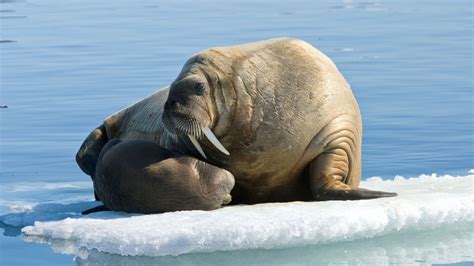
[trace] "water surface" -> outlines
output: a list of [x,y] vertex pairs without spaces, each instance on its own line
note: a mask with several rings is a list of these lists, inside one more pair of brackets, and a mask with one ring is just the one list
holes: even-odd
[[[0,195],[0,213],[10,212],[12,207],[20,208],[41,202],[71,202],[91,199],[91,185],[83,184],[89,180],[74,163],[75,153],[87,134],[108,115],[167,85],[175,78],[186,59],[195,53],[208,47],[236,44],[283,36],[301,38],[317,47],[333,59],[352,87],[363,113],[363,179],[374,175],[392,179],[395,175],[416,176],[422,173],[463,174],[474,167],[473,26],[473,12],[472,1],[323,1],[212,1],[130,1],[120,0],[103,2],[89,0],[73,1],[30,0],[26,1],[0,1],[0,105],[9,107],[0,109],[0,185],[6,188]],[[72,262],[72,257],[52,253],[47,246],[22,242],[21,238],[1,237],[1,264],[59,263]]]

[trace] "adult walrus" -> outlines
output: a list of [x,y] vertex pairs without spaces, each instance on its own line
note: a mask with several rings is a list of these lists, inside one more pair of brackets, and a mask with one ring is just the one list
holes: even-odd
[[232,193],[233,203],[253,203],[302,200],[353,200],[395,196],[396,193],[373,191],[358,188],[361,172],[361,140],[362,128],[359,108],[349,86],[332,61],[322,53],[304,41],[293,39],[273,39],[254,43],[228,47],[211,48],[195,55],[188,60],[171,86],[155,93],[108,118],[90,134],[78,152],[77,161],[83,170],[91,176],[101,149],[109,139],[142,139],[154,141],[164,147],[179,153],[197,157],[232,173],[236,183]]
[[[152,213],[186,210],[212,210],[230,202],[231,198],[230,193],[234,185],[234,179],[231,173],[223,169],[199,160],[193,157],[181,155],[163,148],[155,143],[141,140],[129,141],[123,141],[114,138],[105,145],[99,156],[94,177],[94,189],[98,197],[105,205],[99,209],[131,212]],[[93,212],[97,208],[93,208],[85,213]]]

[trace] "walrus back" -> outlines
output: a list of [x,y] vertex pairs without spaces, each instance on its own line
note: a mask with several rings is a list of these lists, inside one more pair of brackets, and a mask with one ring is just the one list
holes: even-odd
[[161,121],[161,116],[163,112],[163,107],[168,95],[169,88],[167,87],[159,90],[124,109],[106,118],[103,124],[110,139],[115,138],[125,140],[146,140],[159,143],[161,137],[164,132],[163,124]]
[[148,140],[159,144],[163,147],[166,147],[172,139],[168,137],[162,125],[161,118],[162,110],[170,88],[166,87],[125,108],[106,118],[100,126],[93,130],[83,142],[76,155],[76,161],[80,168],[87,174],[93,178],[100,153],[109,140],[115,139],[130,140]]

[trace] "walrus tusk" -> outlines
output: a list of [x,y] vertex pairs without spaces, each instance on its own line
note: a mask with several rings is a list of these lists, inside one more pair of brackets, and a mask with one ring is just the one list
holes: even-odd
[[208,127],[206,127],[202,129],[202,131],[206,136],[211,143],[220,151],[226,155],[230,155],[230,154],[217,138],[213,133]]
[[201,155],[202,156],[206,159],[207,159],[207,158],[199,143],[195,137],[196,136],[194,136],[190,134],[188,134],[188,136],[194,146]]

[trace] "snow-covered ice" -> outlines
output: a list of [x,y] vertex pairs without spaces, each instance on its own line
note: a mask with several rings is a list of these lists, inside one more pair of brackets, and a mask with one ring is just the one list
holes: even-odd
[[[71,204],[45,204],[24,208],[14,208],[13,212],[0,217],[1,223],[12,226],[28,226],[22,229],[26,240],[51,244],[56,252],[78,255],[77,262],[85,262],[106,260],[113,261],[115,255],[154,256],[187,254],[181,259],[206,260],[205,254],[188,254],[218,251],[226,251],[226,257],[245,255],[247,249],[265,250],[262,257],[278,257],[270,250],[286,248],[284,252],[298,253],[309,258],[313,252],[307,252],[300,246],[323,245],[318,252],[353,250],[350,245],[364,245],[381,260],[394,259],[389,253],[399,258],[398,262],[411,257],[430,257],[425,254],[445,254],[448,258],[441,261],[448,262],[453,255],[460,260],[473,257],[474,201],[474,174],[470,173],[465,176],[450,176],[424,175],[414,178],[395,177],[392,181],[374,177],[362,182],[361,187],[378,190],[399,192],[399,197],[362,201],[301,202],[232,206],[213,211],[188,211],[149,215],[130,214],[118,212],[104,212],[81,216],[79,212],[98,204],[90,201]],[[360,255],[334,256],[344,263],[345,259],[367,261],[366,252]],[[172,261],[174,257],[162,257],[163,262]],[[215,256],[208,258],[214,260]]]

